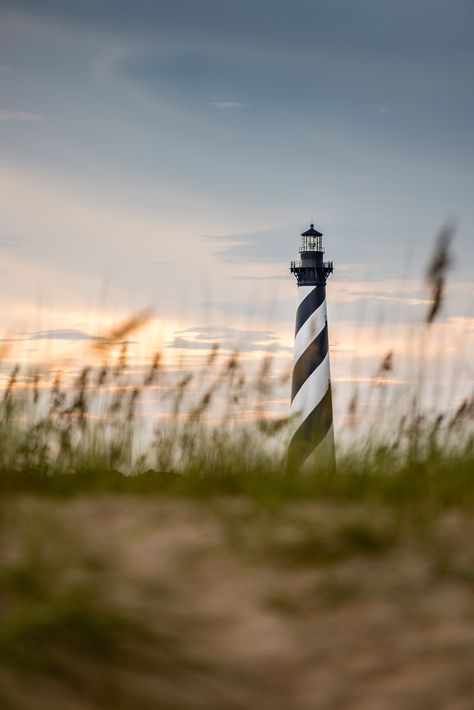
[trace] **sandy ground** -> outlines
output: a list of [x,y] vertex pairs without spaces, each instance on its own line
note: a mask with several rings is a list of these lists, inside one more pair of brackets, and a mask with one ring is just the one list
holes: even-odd
[[[293,507],[282,512],[256,511],[251,504],[233,501],[199,502],[112,496],[55,501],[24,499],[10,503],[2,513],[2,573],[0,622],[6,630],[0,638],[0,700],[5,708],[81,710],[87,708],[241,708],[365,710],[472,710],[474,706],[474,521],[460,514],[448,514],[420,531],[392,520],[393,514],[318,504]],[[87,615],[111,611],[144,627],[150,637],[114,633],[114,620],[102,633],[112,635],[112,651],[94,631],[84,645],[80,630],[87,631]],[[69,604],[86,605],[83,626],[70,632],[70,615],[50,626],[65,594]],[[373,529],[380,538],[364,538],[366,529]],[[75,602],[75,589],[86,590]]]

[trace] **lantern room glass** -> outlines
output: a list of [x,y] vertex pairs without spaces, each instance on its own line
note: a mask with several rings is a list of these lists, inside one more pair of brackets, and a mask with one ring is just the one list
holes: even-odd
[[324,249],[322,245],[322,236],[315,236],[311,235],[305,236],[301,235],[301,241],[299,251],[302,252],[309,252],[311,251],[324,252]]

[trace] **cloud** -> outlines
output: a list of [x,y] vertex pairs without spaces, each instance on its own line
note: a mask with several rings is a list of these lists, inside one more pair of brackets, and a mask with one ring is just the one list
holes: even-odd
[[167,344],[168,349],[169,348],[201,350],[210,350],[213,344],[212,342],[201,342],[197,341],[187,338],[178,337],[174,337],[173,341]]
[[265,330],[251,330],[243,329],[227,326],[216,325],[210,326],[202,326],[189,328],[184,330],[176,331],[176,335],[185,335],[192,334],[196,339],[209,341],[216,337],[223,339],[234,339],[237,337],[240,339],[255,342],[271,341],[275,340],[274,334]]
[[406,294],[395,291],[372,290],[368,289],[352,290],[348,289],[344,292],[354,300],[387,301],[403,303],[407,305],[425,305],[431,303],[430,299],[426,298],[421,290],[417,289],[415,292]]
[[54,339],[57,340],[98,340],[102,339],[98,336],[91,335],[79,329],[52,329],[54,330],[37,331],[29,334],[27,339],[32,340]]
[[262,281],[266,282],[270,280],[277,281],[281,280],[282,281],[288,281],[288,273],[285,272],[284,274],[263,275],[259,276],[255,275],[241,275],[230,277],[232,281],[233,280],[254,281]]
[[215,344],[219,345],[220,349],[226,351],[252,352],[261,351],[291,351],[291,348],[281,345],[276,336],[271,332],[263,330],[249,330],[218,325],[214,326],[199,326],[176,332],[173,341],[166,347],[196,350],[210,350]]
[[35,331],[28,333],[21,333],[19,338],[3,339],[2,342],[30,341],[39,340],[56,340],[79,341],[88,340],[89,342],[102,339],[98,336],[91,335],[79,329],[52,329],[54,330]]
[[23,245],[27,241],[25,238],[6,235],[4,234],[0,234],[0,247],[6,247],[8,248],[13,247],[17,247]]
[[0,109],[0,122],[23,121],[40,121],[45,120],[46,117],[42,115],[34,113],[19,110],[7,109]]
[[229,263],[246,263],[251,262],[284,263],[288,262],[298,243],[296,236],[302,231],[294,227],[288,227],[283,229],[273,229],[244,233],[217,235],[203,235],[206,239],[217,244],[218,248],[215,253],[221,261]]
[[211,105],[218,109],[223,110],[235,108],[248,108],[252,107],[248,104],[244,104],[239,102],[231,101],[219,101],[215,102],[211,102]]

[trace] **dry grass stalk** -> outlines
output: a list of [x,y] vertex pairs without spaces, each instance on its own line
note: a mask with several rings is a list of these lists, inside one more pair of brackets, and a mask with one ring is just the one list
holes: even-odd
[[431,303],[425,319],[426,324],[429,325],[434,321],[442,306],[445,290],[446,275],[452,263],[451,243],[455,233],[455,229],[453,225],[446,224],[441,230],[438,237],[433,255],[427,269],[426,275],[426,279],[431,291]]

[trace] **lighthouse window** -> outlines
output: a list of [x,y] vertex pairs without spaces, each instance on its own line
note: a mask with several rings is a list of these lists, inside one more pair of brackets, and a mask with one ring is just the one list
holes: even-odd
[[302,236],[301,241],[300,251],[323,251],[322,242],[322,237],[306,236]]

